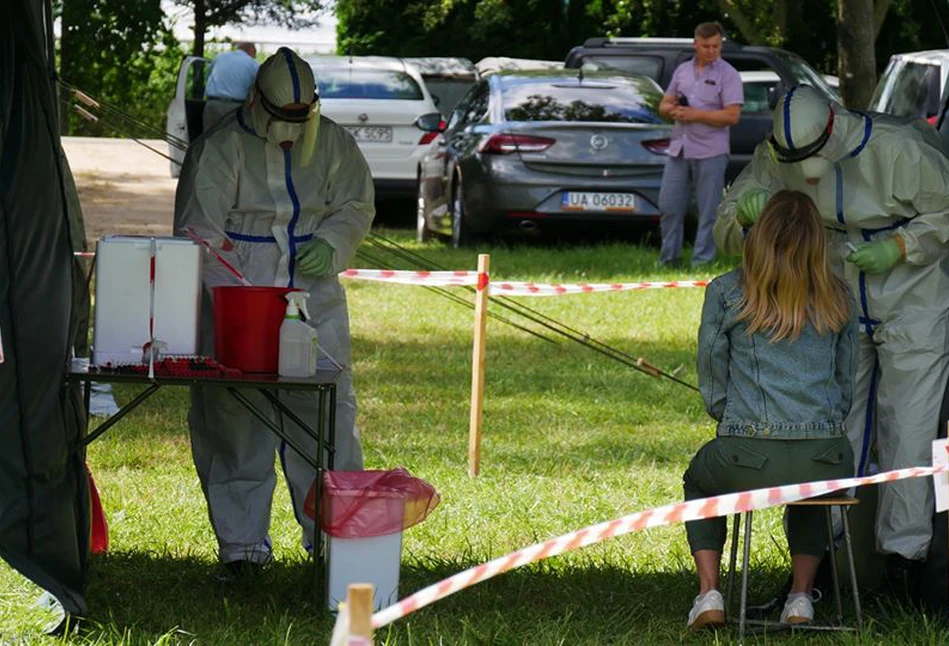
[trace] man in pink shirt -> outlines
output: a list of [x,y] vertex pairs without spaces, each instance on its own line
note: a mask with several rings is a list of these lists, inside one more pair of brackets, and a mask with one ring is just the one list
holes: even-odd
[[681,263],[684,221],[694,185],[699,221],[692,257],[692,267],[712,262],[716,252],[712,230],[718,205],[722,198],[729,151],[729,127],[738,123],[744,98],[741,79],[735,68],[720,58],[724,31],[718,22],[706,22],[697,26],[694,33],[695,56],[677,67],[659,107],[660,116],[675,121],[659,198],[662,238],[660,265],[678,267]]

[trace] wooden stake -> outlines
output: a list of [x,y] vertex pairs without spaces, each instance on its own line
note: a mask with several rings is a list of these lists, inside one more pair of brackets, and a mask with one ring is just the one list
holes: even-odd
[[480,447],[482,431],[483,398],[485,365],[485,343],[487,315],[490,258],[489,254],[478,254],[478,280],[475,304],[475,322],[472,364],[471,403],[469,430],[469,461],[468,472],[471,477],[477,477],[480,469]]
[[350,617],[349,634],[351,644],[365,644],[371,646],[373,642],[373,635],[371,621],[374,585],[366,583],[358,584],[350,584],[347,588],[347,605]]

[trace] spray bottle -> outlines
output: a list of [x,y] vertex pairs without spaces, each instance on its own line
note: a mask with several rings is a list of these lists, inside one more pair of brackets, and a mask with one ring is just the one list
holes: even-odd
[[308,321],[310,317],[305,304],[310,293],[299,291],[293,291],[284,295],[288,302],[285,314],[279,333],[279,357],[278,372],[280,376],[295,377],[310,377],[315,375],[318,351],[316,330],[301,319],[301,311]]

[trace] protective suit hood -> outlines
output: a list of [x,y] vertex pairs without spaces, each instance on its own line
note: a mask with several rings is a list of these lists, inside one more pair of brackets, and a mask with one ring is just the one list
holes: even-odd
[[[275,145],[294,145],[302,136],[304,158],[308,161],[312,158],[318,133],[320,106],[315,77],[311,66],[290,49],[282,47],[261,65],[246,104],[255,132]],[[300,107],[289,108],[285,107],[294,104]]]
[[792,166],[805,177],[818,178],[830,171],[833,164],[850,155],[858,154],[867,136],[868,119],[863,115],[850,112],[825,97],[809,86],[802,85],[791,89],[778,100],[773,116],[773,133],[769,141],[777,161]]
[[829,102],[818,94],[809,85],[793,87],[779,99],[773,114],[773,132],[771,142],[779,161],[787,163],[799,162],[820,152],[826,145],[832,135],[834,123],[834,112]]

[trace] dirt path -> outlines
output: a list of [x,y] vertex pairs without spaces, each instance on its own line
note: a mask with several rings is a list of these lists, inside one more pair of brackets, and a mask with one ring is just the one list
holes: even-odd
[[[177,180],[170,176],[168,160],[132,140],[76,137],[63,137],[63,145],[78,188],[85,221],[86,232],[90,245],[103,236],[109,234],[145,234],[172,235],[174,197]],[[145,144],[167,154],[167,144],[159,140],[142,140]]]
[[[77,184],[84,217],[87,236],[90,246],[102,236],[110,234],[135,235],[172,235],[174,201],[177,179],[171,177],[169,160],[133,140],[79,137],[63,137],[63,146]],[[388,200],[377,204],[376,225],[415,229],[415,206],[413,200]],[[167,144],[161,140],[142,140],[143,143],[167,155]]]

